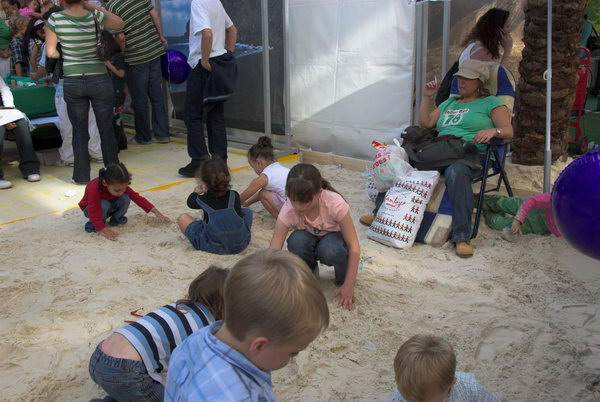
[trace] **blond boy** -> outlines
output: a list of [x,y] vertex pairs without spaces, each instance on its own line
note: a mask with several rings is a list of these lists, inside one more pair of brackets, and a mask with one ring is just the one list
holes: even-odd
[[400,347],[394,362],[395,377],[398,388],[392,396],[391,401],[396,402],[404,401],[413,402],[439,402],[444,401],[459,402],[495,402],[500,400],[490,393],[484,386],[477,382],[474,375],[470,373],[456,372],[456,357],[452,346],[440,337],[420,334],[411,338]]
[[289,360],[303,350],[329,325],[329,313],[327,303],[317,281],[303,260],[289,252],[278,250],[267,250],[258,252],[239,261],[232,269],[225,284],[225,321],[219,321],[188,337],[174,352],[171,359],[165,393],[165,401],[275,401],[270,372],[281,368],[288,364]]

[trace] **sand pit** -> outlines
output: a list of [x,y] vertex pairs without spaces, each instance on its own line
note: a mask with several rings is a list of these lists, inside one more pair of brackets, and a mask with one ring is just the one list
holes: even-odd
[[[483,224],[475,243],[476,255],[468,261],[455,257],[449,244],[439,249],[418,245],[402,252],[368,240],[357,218],[373,209],[364,192],[363,178],[357,173],[329,166],[321,168],[324,176],[349,200],[362,245],[363,265],[359,273],[356,310],[349,312],[340,310],[331,302],[331,327],[290,365],[274,374],[274,388],[281,400],[366,400],[387,400],[394,386],[392,360],[399,345],[411,335],[421,332],[435,333],[448,339],[457,351],[459,369],[474,372],[482,383],[504,400],[594,400],[593,390],[600,380],[600,264],[577,254],[563,239],[525,235],[516,243],[507,243]],[[190,280],[211,263],[231,266],[240,256],[218,256],[194,251],[174,224],[165,225],[133,206],[129,214],[129,224],[121,229],[117,243],[83,232],[84,218],[79,210],[70,210],[61,215],[49,215],[0,227],[0,400],[86,400],[104,395],[90,379],[87,370],[89,357],[98,342],[130,319],[129,312],[142,306],[148,311],[182,296]],[[188,212],[184,201],[194,185],[188,183],[161,191],[144,193],[162,212],[174,218],[181,212]],[[263,210],[256,207],[252,243],[242,256],[267,246],[275,221]],[[330,299],[333,291],[332,269],[321,267],[321,284]],[[255,176],[248,170],[233,174],[234,187],[239,190]]]

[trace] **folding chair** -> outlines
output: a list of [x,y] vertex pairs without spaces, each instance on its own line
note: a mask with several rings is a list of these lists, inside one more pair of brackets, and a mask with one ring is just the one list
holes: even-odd
[[[508,194],[511,198],[513,194],[504,166],[510,140],[503,140],[494,138],[487,144],[485,157],[481,176],[474,179],[473,184],[481,182],[478,201],[472,233],[472,239],[477,236],[483,209],[483,203],[484,195],[488,192],[499,191],[503,182],[505,186]],[[499,98],[508,108],[511,113],[513,108],[516,94],[515,91],[515,80],[511,73],[503,66],[497,63],[490,63],[490,78],[485,86],[489,93]],[[454,77],[451,88],[451,96],[459,96],[458,85],[458,78]],[[487,189],[487,179],[498,175],[498,181],[495,187]]]

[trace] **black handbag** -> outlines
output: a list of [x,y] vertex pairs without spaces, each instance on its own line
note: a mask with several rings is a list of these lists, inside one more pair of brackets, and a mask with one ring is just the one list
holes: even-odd
[[594,27],[592,27],[593,31],[589,38],[588,37],[587,45],[586,47],[592,52],[600,48],[600,38]]
[[466,155],[465,147],[465,143],[461,138],[451,135],[443,135],[431,139],[418,144],[408,143],[403,146],[409,158],[411,165],[419,170],[440,170],[444,169],[454,162],[464,159]]
[[100,28],[100,25],[95,15],[94,14],[95,30],[96,42],[97,48],[96,52],[98,57],[101,61],[110,61],[114,55],[111,49],[110,42],[112,38],[112,34],[108,31]]

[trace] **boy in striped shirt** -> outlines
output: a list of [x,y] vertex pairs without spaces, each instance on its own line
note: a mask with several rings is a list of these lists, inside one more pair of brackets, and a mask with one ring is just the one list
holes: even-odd
[[223,313],[223,288],[229,270],[211,266],[190,283],[187,298],[164,306],[144,316],[137,321],[119,329],[98,345],[90,360],[89,371],[92,378],[109,396],[118,400],[135,400],[162,401],[164,392],[163,379],[161,375],[167,371],[171,355],[174,349],[193,333],[221,318]]

